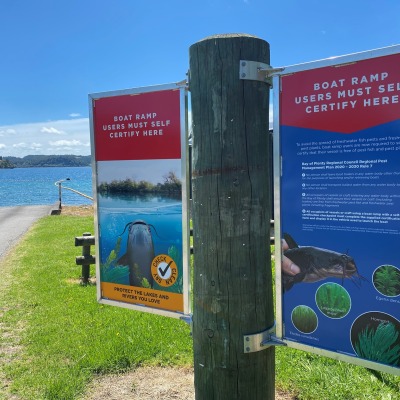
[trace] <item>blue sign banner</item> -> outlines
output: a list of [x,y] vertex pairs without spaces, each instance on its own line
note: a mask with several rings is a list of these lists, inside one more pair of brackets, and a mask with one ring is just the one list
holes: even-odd
[[400,62],[400,54],[395,54],[361,60],[335,69],[330,65],[281,76],[280,113],[279,129],[281,160],[280,205],[282,313],[282,337],[289,341],[344,355],[373,364],[387,366],[398,375],[400,364],[400,255],[398,251],[400,236],[400,72],[397,67]]

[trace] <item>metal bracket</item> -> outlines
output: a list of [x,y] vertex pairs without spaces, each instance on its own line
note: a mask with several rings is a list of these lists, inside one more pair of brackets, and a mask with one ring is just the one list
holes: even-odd
[[188,89],[189,85],[188,79],[184,79],[184,80],[177,82],[176,81],[176,86],[179,87],[186,87],[184,88]]
[[269,64],[254,61],[240,60],[239,78],[243,80],[252,80],[261,81],[267,83],[272,88],[272,74],[283,71],[284,68],[272,68]]
[[272,327],[262,332],[255,334],[244,335],[244,353],[248,353],[257,352],[265,349],[271,346],[277,346],[279,345],[284,346],[288,345],[285,342],[273,335],[275,332],[275,323]]
[[188,315],[184,314],[186,315],[182,315],[179,319],[188,324],[191,328],[191,335],[192,333],[192,326],[193,322],[192,318],[192,314],[186,314]]

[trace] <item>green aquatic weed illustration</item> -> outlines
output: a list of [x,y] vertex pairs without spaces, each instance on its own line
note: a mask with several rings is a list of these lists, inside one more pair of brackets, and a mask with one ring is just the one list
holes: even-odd
[[309,333],[313,332],[316,328],[318,323],[317,317],[314,311],[310,307],[306,306],[296,306],[292,313],[292,321],[295,327],[300,331],[304,333]]
[[[138,264],[134,262],[133,267],[133,273],[136,278],[137,276],[138,281],[140,282],[140,286],[146,288],[151,288],[151,286],[148,280],[144,277]],[[128,269],[128,274],[129,272],[129,267],[127,267]]]
[[126,266],[115,266],[117,267],[103,269],[102,273],[101,274],[103,283],[104,282],[110,282],[120,284],[126,284],[127,277],[129,276],[129,268]]
[[375,273],[373,278],[374,284],[377,290],[382,294],[386,296],[398,296],[400,293],[400,270],[390,265],[386,265],[379,268]]
[[358,356],[373,361],[379,362],[390,365],[399,365],[400,361],[400,345],[396,343],[400,334],[396,329],[393,323],[387,322],[381,322],[376,329],[367,327],[359,334],[355,345],[355,349]]
[[[106,262],[101,265],[101,280],[104,282],[110,282],[120,284],[127,284],[130,275],[129,266],[123,266],[117,265],[121,244],[121,237],[119,237],[116,242],[115,248],[110,253],[106,260]],[[183,280],[182,257],[181,253],[176,246],[173,245],[168,248],[168,254],[176,263],[178,270],[178,277],[175,283],[170,287],[161,287],[155,281],[153,288],[155,289],[177,293],[183,293]],[[138,264],[134,263],[132,272],[137,278],[140,283],[140,286],[144,288],[151,288],[149,281],[142,274]]]
[[335,283],[330,283],[322,285],[317,291],[316,296],[316,302],[318,306],[322,313],[331,318],[342,318],[347,315],[350,309],[351,305],[351,300],[349,295],[345,289],[341,286]]
[[120,236],[117,240],[115,247],[110,253],[105,263],[101,265],[100,271],[101,277],[102,282],[110,282],[114,283],[125,284],[129,276],[129,266],[116,266],[116,260],[118,259],[118,255],[120,251],[121,243],[121,239]]

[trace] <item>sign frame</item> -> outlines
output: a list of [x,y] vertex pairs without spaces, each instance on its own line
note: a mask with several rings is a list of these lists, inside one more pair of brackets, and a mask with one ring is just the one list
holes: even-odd
[[[188,125],[187,110],[188,106],[186,81],[181,82],[103,92],[89,94],[89,112],[92,159],[92,180],[94,199],[96,265],[97,287],[97,299],[99,303],[175,318],[186,320],[191,313],[190,286],[190,238],[189,215],[189,172],[188,139],[187,135]],[[179,108],[179,118],[175,116],[165,124],[179,124],[179,136],[180,148],[171,151],[180,153],[180,170],[182,209],[181,227],[182,231],[182,293],[170,293],[159,290],[150,289],[146,292],[161,292],[168,298],[181,296],[182,310],[173,310],[174,304],[171,299],[171,309],[159,307],[142,303],[138,301],[132,302],[107,298],[103,294],[100,270],[102,233],[100,223],[100,212],[98,187],[99,181],[99,161],[96,157],[96,150],[100,144],[96,142],[96,125],[95,104],[97,100],[116,101],[127,99],[135,104],[135,99],[139,99],[141,94],[149,97],[158,96],[163,98],[179,91],[178,104],[172,105]],[[164,275],[167,270],[172,274],[176,272],[176,265],[170,261],[161,271]],[[122,160],[135,162],[137,159],[122,158]],[[101,153],[107,154],[107,147]],[[168,305],[168,299],[163,304]],[[150,224],[147,228],[151,231]]]
[[283,313],[283,278],[281,269],[282,261],[282,240],[283,236],[282,227],[282,218],[285,211],[282,208],[282,197],[281,193],[282,189],[282,134],[281,125],[282,113],[288,111],[282,108],[282,79],[287,76],[320,68],[339,67],[363,61],[381,57],[395,55],[400,53],[400,44],[379,49],[319,60],[285,67],[273,74],[273,130],[274,136],[273,151],[274,173],[274,214],[275,222],[274,227],[275,231],[276,299],[276,338],[280,340],[289,347],[310,352],[342,361],[396,375],[400,376],[400,368],[378,362],[368,360],[357,356],[310,345],[299,340],[291,340],[285,337],[285,323]]

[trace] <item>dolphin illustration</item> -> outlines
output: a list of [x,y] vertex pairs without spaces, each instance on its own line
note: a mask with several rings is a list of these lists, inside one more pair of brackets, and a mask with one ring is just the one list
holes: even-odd
[[153,226],[140,219],[127,224],[121,236],[125,233],[126,230],[129,226],[129,232],[127,242],[127,249],[125,254],[117,260],[117,265],[128,265],[130,274],[129,277],[130,286],[137,286],[141,287],[146,286],[143,281],[144,277],[152,288],[153,284],[153,278],[151,272],[151,264],[154,258],[154,247],[150,227]]

